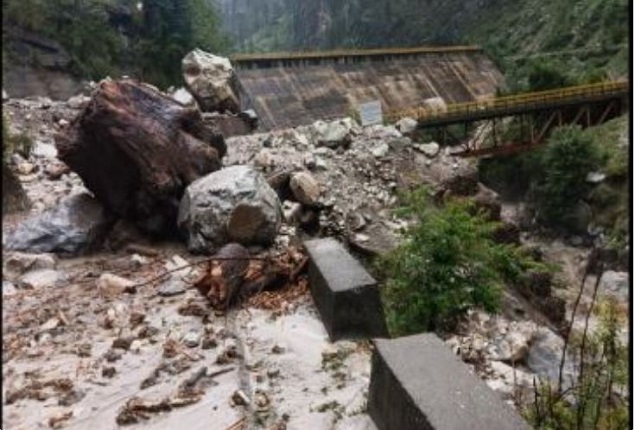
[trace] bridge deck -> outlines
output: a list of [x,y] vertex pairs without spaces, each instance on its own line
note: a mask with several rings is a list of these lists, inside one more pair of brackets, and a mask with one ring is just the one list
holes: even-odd
[[410,117],[418,120],[420,127],[430,127],[509,116],[535,111],[589,102],[610,100],[628,95],[630,91],[629,81],[610,81],[593,84],[569,87],[553,90],[521,94],[496,98],[495,99],[453,104],[448,105],[446,109],[434,111],[426,107],[389,112],[386,116],[391,122],[403,117]]
[[343,51],[332,51],[312,53],[236,55],[233,59],[241,90],[241,101],[244,109],[254,109],[259,115],[262,128],[269,129],[309,124],[317,120],[326,120],[348,116],[362,103],[377,100],[381,102],[384,111],[396,111],[420,105],[431,99],[442,100],[443,104],[465,103],[492,97],[503,81],[501,73],[481,50],[475,47],[424,47],[381,50]]

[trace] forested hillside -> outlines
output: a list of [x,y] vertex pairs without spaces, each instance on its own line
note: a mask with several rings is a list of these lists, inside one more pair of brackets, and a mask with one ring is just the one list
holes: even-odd
[[[225,42],[219,31],[220,23],[213,5],[206,0],[114,0],[5,0],[3,4],[3,62],[24,61],[26,56],[39,56],[38,50],[24,51],[20,42],[27,38],[31,41],[36,35],[41,43],[62,45],[69,57],[68,71],[83,78],[100,79],[107,75],[132,74],[152,83],[163,86],[180,81],[180,59],[190,50],[197,46],[212,51],[224,51]],[[31,63],[43,62],[38,58],[26,58]],[[38,44],[31,42],[31,46]]]
[[563,70],[576,78],[590,75],[615,74],[626,75],[628,67],[629,4],[627,0],[562,0],[554,2],[531,0],[520,2],[513,0],[318,0],[308,2],[295,0],[218,0],[226,31],[232,36],[234,49],[245,51],[260,51],[401,46],[428,44],[459,44],[472,43],[482,45],[498,62],[512,81],[523,82],[535,65]]

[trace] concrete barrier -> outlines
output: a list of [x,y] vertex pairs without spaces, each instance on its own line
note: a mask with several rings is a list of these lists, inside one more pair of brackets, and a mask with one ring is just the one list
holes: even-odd
[[332,238],[306,241],[305,245],[310,259],[309,268],[309,279],[311,292],[329,336],[332,341],[343,338],[367,338],[387,336],[387,332],[384,314],[377,283],[373,277],[367,272],[355,258],[351,256],[341,244]]
[[435,334],[420,334],[391,340],[375,340],[375,350],[373,354],[368,406],[370,415],[379,430],[509,430],[516,429],[529,430],[530,426],[508,405],[480,379],[471,372],[466,364],[460,361]]

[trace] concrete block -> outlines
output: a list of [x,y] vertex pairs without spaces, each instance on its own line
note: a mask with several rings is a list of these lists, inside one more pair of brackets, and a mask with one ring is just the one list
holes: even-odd
[[428,333],[388,340],[379,339],[375,341],[368,401],[369,413],[379,430],[505,430],[518,429],[527,430],[531,428],[510,405],[505,404],[501,397],[476,376],[436,335]]
[[328,333],[332,341],[343,338],[347,339],[381,337],[387,336],[387,331],[383,309],[378,288],[377,282],[347,250],[336,240],[328,238],[306,241],[305,245],[310,259],[309,268],[309,279],[312,295]]

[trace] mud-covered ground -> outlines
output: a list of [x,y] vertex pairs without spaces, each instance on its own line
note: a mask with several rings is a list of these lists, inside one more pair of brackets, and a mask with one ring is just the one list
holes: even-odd
[[[146,283],[171,268],[198,260],[179,243],[143,243],[153,251],[146,254],[122,250],[80,258],[46,260],[47,274],[32,275],[34,270],[3,272],[3,429],[67,428],[72,429],[152,428],[225,429],[253,428],[324,429],[374,429],[366,411],[371,349],[370,342],[330,342],[311,299],[306,279],[280,291],[262,293],[226,313],[215,312],[196,289],[189,287],[170,297],[159,294],[163,279]],[[314,130],[306,128],[229,139],[225,165],[254,164],[266,174],[305,169],[320,183],[319,230],[313,234],[334,235],[348,243],[355,251],[376,252],[397,244],[402,223],[391,211],[398,203],[396,191],[424,183],[434,190],[445,182],[474,170],[473,162],[454,158],[444,149],[433,156],[391,127],[376,126],[363,130],[355,128],[348,131],[353,137],[347,148],[318,146]],[[475,311],[466,322],[465,332],[446,341],[464,360],[477,355],[475,370],[511,404],[517,383],[530,388],[534,374],[550,375],[557,369],[562,341],[542,316],[514,294],[508,294],[504,315],[490,316]],[[3,103],[13,132],[27,131],[36,143],[30,158],[14,157],[12,163],[33,204],[29,213],[3,217],[3,232],[9,231],[24,218],[56,205],[60,199],[85,189],[75,173],[59,174],[52,137],[80,111],[82,99],[69,104],[34,98]],[[522,237],[524,242],[541,246],[547,260],[563,265],[558,277],[564,287],[555,293],[567,298],[569,311],[579,286],[588,249],[571,247],[561,242]],[[284,201],[287,218],[275,246],[280,247],[300,241],[293,201]],[[139,286],[112,294],[97,287],[97,281],[104,272],[118,275]],[[503,206],[503,218],[513,220],[516,208]],[[514,368],[508,363],[522,353],[524,364]],[[589,302],[592,291],[588,286],[583,301]],[[607,286],[600,294],[617,294]],[[5,260],[15,254],[2,250]]]

